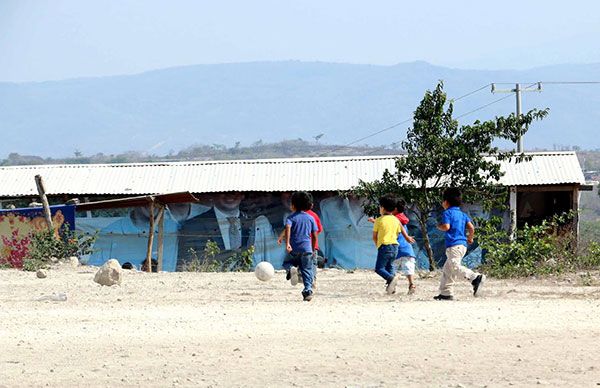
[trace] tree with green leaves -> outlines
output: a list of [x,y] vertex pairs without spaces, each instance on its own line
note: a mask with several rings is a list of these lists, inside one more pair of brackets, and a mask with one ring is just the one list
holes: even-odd
[[494,206],[506,203],[506,191],[499,187],[498,182],[503,174],[500,162],[510,160],[520,161],[526,158],[525,154],[518,154],[514,151],[502,150],[493,143],[502,139],[515,142],[526,132],[533,121],[543,119],[548,113],[548,109],[540,110],[534,109],[518,117],[514,114],[485,121],[476,121],[470,125],[460,125],[453,117],[453,102],[448,100],[441,80],[433,91],[428,90],[414,113],[413,127],[408,129],[406,139],[401,143],[405,154],[397,159],[395,163],[396,171],[385,171],[381,179],[373,182],[361,182],[352,190],[354,194],[366,198],[365,211],[372,214],[378,197],[386,193],[394,193],[402,197],[407,203],[412,204],[411,210],[416,214],[423,237],[423,243],[429,259],[430,270],[435,269],[434,257],[427,231],[427,222],[430,216],[441,204],[441,195],[444,189],[450,187],[462,188],[466,202],[480,203],[488,210]]

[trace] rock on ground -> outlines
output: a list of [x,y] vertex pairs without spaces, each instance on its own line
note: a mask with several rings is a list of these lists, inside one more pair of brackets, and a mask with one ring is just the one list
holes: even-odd
[[80,263],[78,257],[74,256],[70,256],[64,261],[67,263],[73,268],[77,268],[78,267]]
[[38,269],[36,273],[37,278],[43,279],[41,278],[46,278],[48,273],[47,270],[43,269]]
[[111,286],[117,284],[121,284],[122,278],[122,269],[118,261],[114,259],[109,259],[103,266],[99,268],[95,275],[94,280],[95,282],[104,286]]

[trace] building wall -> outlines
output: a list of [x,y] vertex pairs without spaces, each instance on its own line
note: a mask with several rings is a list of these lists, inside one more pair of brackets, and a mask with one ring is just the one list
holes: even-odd
[[[184,204],[170,205],[165,212],[163,260],[163,270],[172,271],[180,269],[193,257],[190,248],[201,258],[208,240],[217,243],[222,251],[218,258],[223,260],[252,245],[255,249],[254,258],[255,264],[266,259],[279,269],[286,256],[284,245],[278,245],[277,238],[283,229],[286,216],[290,214],[289,205],[290,193],[253,192],[249,193],[219,193],[200,196],[201,202],[197,204]],[[319,236],[319,245],[330,266],[337,266],[348,269],[374,267],[376,252],[372,239],[372,225],[362,210],[362,201],[357,198],[343,198],[333,193],[314,193],[315,205],[314,209],[321,218],[324,230]],[[94,247],[95,252],[85,259],[89,265],[99,265],[111,258],[115,258],[122,263],[129,262],[139,267],[145,257],[149,225],[149,208],[131,208],[111,212],[92,212],[92,217],[87,217],[85,212],[77,214],[76,229],[90,233],[100,231]],[[414,213],[407,211],[410,222],[407,226],[408,233],[416,238],[417,242],[413,245],[419,266],[427,269],[427,257],[423,245],[423,238]],[[429,235],[437,263],[441,265],[445,261],[443,233],[436,229],[439,212],[433,214],[428,225]],[[241,249],[232,249],[229,235],[225,232],[232,224],[225,218],[219,218],[219,212],[224,213],[229,209],[239,221],[238,227],[241,231]],[[481,250],[476,244],[469,247],[464,263],[473,268],[481,263]],[[464,210],[473,217],[486,216],[478,206],[465,206]],[[152,256],[157,257],[157,241],[155,237]]]

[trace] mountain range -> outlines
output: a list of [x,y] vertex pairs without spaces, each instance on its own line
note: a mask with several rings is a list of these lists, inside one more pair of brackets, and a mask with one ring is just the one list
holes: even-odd
[[[416,62],[387,66],[314,62],[283,61],[201,65],[171,68],[130,75],[25,83],[0,83],[0,157],[13,152],[46,156],[72,155],[75,151],[85,154],[103,153],[112,154],[132,150],[164,155],[196,144],[251,144],[257,141],[273,142],[285,139],[310,139],[321,134],[320,143],[346,144],[410,118],[426,90],[434,88],[439,80],[443,80],[448,97],[455,98],[474,92],[454,103],[455,118],[469,112],[459,120],[465,124],[515,112],[515,97],[507,94],[492,94],[488,85],[496,82],[496,89],[512,89],[517,81],[535,90],[535,82],[542,81],[542,91],[522,93],[523,112],[535,108],[550,108],[550,114],[544,121],[533,124],[525,138],[525,149],[555,148],[567,145],[590,149],[600,148],[597,124],[600,120],[600,84],[572,84],[563,82],[584,81],[600,81],[600,64],[567,64],[520,70],[474,70],[447,68],[423,62]],[[403,138],[410,121],[358,143],[376,145],[398,142]]]

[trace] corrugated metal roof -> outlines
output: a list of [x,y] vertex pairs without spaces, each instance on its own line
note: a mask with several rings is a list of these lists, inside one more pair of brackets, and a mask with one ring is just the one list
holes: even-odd
[[[157,194],[186,191],[198,193],[233,191],[291,191],[295,190],[324,191],[348,190],[360,181],[372,181],[380,178],[385,169],[394,170],[394,156],[371,156],[367,157],[344,157],[277,159],[184,162],[124,164],[61,165],[16,166],[0,167],[0,197],[37,195],[34,176],[39,174],[43,177],[48,194],[95,195],[128,195]],[[548,152],[544,153],[531,153],[533,159],[529,162],[502,164],[506,174],[500,182],[505,185],[515,186],[528,185],[585,184],[584,178],[576,156],[574,152]]]
[[582,170],[575,152],[561,152],[543,153],[529,153],[533,157],[530,161],[518,163],[512,162],[513,163],[504,162],[502,163],[505,174],[501,179],[501,183],[506,186],[541,185],[570,184],[585,184],[585,179]]

